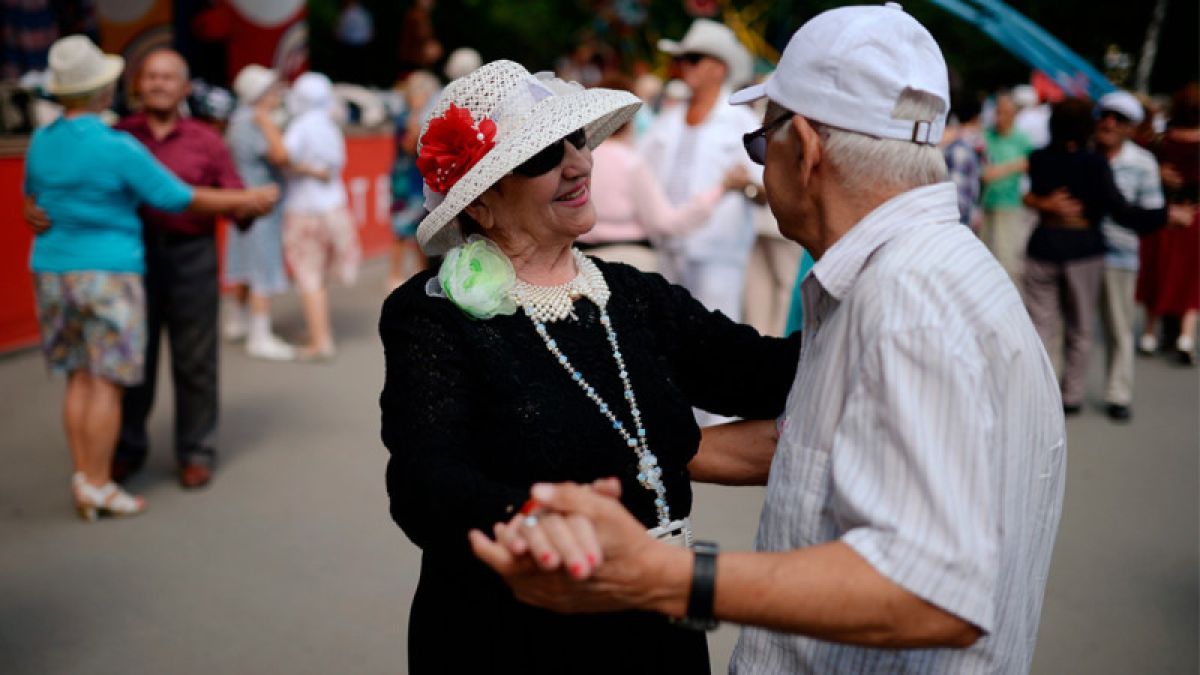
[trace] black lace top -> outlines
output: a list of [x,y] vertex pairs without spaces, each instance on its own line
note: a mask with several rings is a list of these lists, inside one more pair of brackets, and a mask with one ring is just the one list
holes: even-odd
[[[386,382],[381,396],[382,438],[391,454],[386,476],[392,517],[423,553],[422,570],[410,617],[410,672],[472,672],[490,670],[499,663],[518,664],[524,672],[642,672],[708,672],[704,635],[674,627],[660,616],[638,613],[564,617],[518,603],[495,574],[472,556],[465,536],[470,527],[490,532],[493,523],[509,519],[536,481],[588,482],[607,475],[621,478],[625,506],[649,528],[657,525],[653,494],[636,482],[636,454],[551,355],[524,313],[474,321],[447,300],[426,295],[427,271],[400,287],[385,301],[379,327],[386,354]],[[798,358],[798,340],[770,339],[703,307],[683,289],[627,266],[596,261],[613,293],[607,305],[638,403],[651,450],[658,458],[673,519],[690,514],[692,495],[686,468],[700,441],[691,406],[724,415],[764,419],[781,414]],[[597,308],[583,298],[574,304],[577,318],[547,325],[561,350],[630,429],[634,426]]]

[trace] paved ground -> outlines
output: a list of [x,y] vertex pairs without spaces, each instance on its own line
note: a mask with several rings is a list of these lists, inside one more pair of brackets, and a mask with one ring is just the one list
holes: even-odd
[[[149,468],[131,486],[150,500],[150,512],[134,520],[87,525],[75,519],[68,498],[69,464],[59,420],[61,382],[47,377],[36,352],[0,358],[0,453],[5,469],[0,474],[0,671],[8,673],[404,673],[407,609],[416,579],[419,555],[388,519],[382,475],[386,455],[378,440],[376,398],[382,382],[382,359],[375,335],[381,269],[373,265],[358,289],[333,295],[341,353],[333,365],[283,365],[252,361],[232,347],[222,352],[222,468],[210,490],[185,494],[174,485],[169,447],[170,396],[163,396],[151,427],[156,447]],[[1034,671],[1038,673],[1196,673],[1198,669],[1198,452],[1198,374],[1155,359],[1139,361],[1136,419],[1131,426],[1113,426],[1094,408],[1071,422],[1067,501],[1050,579]],[[762,493],[758,490],[700,488],[698,528],[731,548],[751,546]],[[737,630],[726,626],[711,642],[717,672],[724,670]],[[295,336],[301,330],[295,302],[280,303],[280,331]]]

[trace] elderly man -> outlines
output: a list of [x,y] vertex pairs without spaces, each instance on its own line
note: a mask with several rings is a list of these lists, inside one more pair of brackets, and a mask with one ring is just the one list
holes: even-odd
[[[817,261],[803,288],[805,319],[802,354],[785,412],[777,426],[745,423],[709,430],[689,468],[695,480],[729,484],[768,484],[755,553],[724,553],[702,541],[691,551],[652,539],[613,499],[615,480],[584,487],[567,484],[533,486],[533,515],[497,526],[497,542],[476,531],[468,535],[477,555],[504,576],[520,599],[560,611],[652,609],[706,628],[723,619],[745,625],[730,671],[747,673],[848,672],[967,673],[1026,671],[1030,667],[1064,486],[1065,432],[1057,382],[1017,291],[996,261],[959,220],[955,191],[937,147],[948,105],[947,71],[939,47],[921,25],[892,3],[885,7],[846,7],[820,14],[794,35],[772,80],[734,96],[737,102],[769,98],[763,127],[743,140],[752,157],[764,162],[767,198],[784,234],[805,246]],[[529,558],[550,541],[572,574],[542,572]]]
[[[212,216],[168,213],[145,207],[141,212],[146,252],[147,342],[144,383],[125,392],[121,434],[114,460],[113,475],[118,480],[141,468],[148,452],[147,419],[154,401],[160,337],[164,329],[168,332],[175,394],[175,446],[181,486],[194,489],[209,484],[216,457],[215,444],[218,407],[217,366],[218,356],[217,331],[219,297],[215,220]],[[189,92],[188,68],[182,57],[174,50],[160,49],[146,56],[136,82],[144,110],[121,121],[116,127],[133,135],[162,163],[185,182],[193,186],[241,188],[242,184],[230,154],[219,135],[204,124],[181,116],[180,105]]]
[[[1119,225],[1108,216],[1102,225],[1107,247],[1101,305],[1108,348],[1106,394],[1106,412],[1111,421],[1128,422],[1131,418],[1134,372],[1134,346],[1135,291],[1139,262],[1139,239],[1136,233]],[[1096,149],[1108,158],[1117,188],[1131,205],[1149,209],[1163,208],[1165,204],[1158,163],[1153,154],[1137,145],[1130,140],[1138,124],[1142,122],[1144,115],[1142,104],[1130,92],[1116,91],[1101,97],[1097,106],[1098,120],[1094,136]]]
[[692,94],[686,105],[664,110],[639,143],[639,151],[664,187],[668,198],[675,205],[685,204],[695,195],[720,182],[726,171],[738,163],[745,164],[756,184],[747,187],[746,195],[732,194],[723,197],[706,223],[691,233],[662,241],[663,273],[686,288],[705,305],[738,321],[741,317],[746,267],[755,235],[751,205],[747,197],[761,199],[759,183],[760,168],[748,163],[735,139],[754,128],[756,121],[750,111],[727,104],[730,83],[743,83],[750,78],[751,57],[729,28],[712,20],[697,19],[680,42],[661,40],[658,47],[674,57]]

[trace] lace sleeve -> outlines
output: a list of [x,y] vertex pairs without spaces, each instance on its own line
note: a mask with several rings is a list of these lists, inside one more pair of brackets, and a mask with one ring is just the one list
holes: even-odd
[[482,473],[472,459],[486,440],[477,432],[479,401],[465,342],[465,320],[455,315],[449,302],[443,308],[422,292],[426,275],[419,275],[391,296],[384,304],[379,329],[385,352],[386,369],[385,382],[380,399],[382,440],[390,453],[386,479],[392,517],[414,543],[423,548],[440,547],[467,548],[467,531],[474,527],[489,532],[494,523],[509,518],[509,508],[526,498],[526,490],[498,482]]

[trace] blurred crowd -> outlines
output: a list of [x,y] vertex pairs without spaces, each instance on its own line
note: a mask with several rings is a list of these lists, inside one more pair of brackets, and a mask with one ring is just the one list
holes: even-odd
[[1196,364],[1196,318],[1200,303],[1200,241],[1197,237],[1198,172],[1200,165],[1200,99],[1195,83],[1178,90],[1167,103],[1117,89],[1094,102],[1066,97],[1056,90],[1023,85],[995,93],[982,101],[966,95],[956,100],[944,146],[948,170],[959,191],[962,223],[976,231],[1017,285],[1062,377],[1064,405],[1068,415],[1081,411],[1085,396],[1084,386],[1096,326],[1102,326],[1106,376],[1103,398],[1107,415],[1116,422],[1130,420],[1136,351],[1149,356],[1162,349],[1183,365]]
[[[29,152],[25,215],[39,235],[32,266],[37,282],[43,344],[52,367],[69,373],[99,354],[114,370],[67,391],[66,431],[76,462],[76,501],[102,511],[135,513],[145,506],[113,484],[141,468],[149,450],[144,426],[153,404],[160,336],[167,332],[176,398],[176,448],[182,485],[196,488],[210,481],[216,456],[218,338],[241,342],[249,356],[276,361],[330,361],[335,355],[327,282],[354,283],[362,254],[342,179],[347,154],[342,130],[348,123],[393,129],[390,215],[394,238],[386,284],[389,290],[431,264],[416,242],[429,197],[416,162],[419,138],[445,83],[480,68],[481,54],[464,47],[445,55],[431,28],[428,3],[416,3],[404,21],[405,66],[392,92],[373,91],[309,72],[289,84],[265,66],[246,66],[226,90],[191,78],[186,60],[171,49],[154,50],[139,63],[128,116],[111,113],[122,65],[79,34],[55,42],[39,84],[45,92]],[[1131,419],[1135,353],[1168,352],[1182,364],[1195,364],[1200,275],[1197,205],[1200,188],[1200,103],[1194,83],[1177,92],[1167,104],[1119,90],[1091,103],[1026,84],[984,96],[955,95],[943,146],[949,175],[958,187],[961,221],[983,240],[1019,288],[1060,375],[1066,413],[1081,411],[1094,325],[1102,325],[1106,359],[1105,411],[1115,422]],[[759,129],[763,111],[729,105],[730,92],[755,80],[752,56],[730,27],[699,18],[681,39],[659,41],[669,69],[626,72],[585,44],[555,63],[557,76],[585,85],[630,91],[645,102],[637,116],[595,148],[592,193],[598,223],[579,243],[591,255],[660,274],[688,289],[704,305],[774,336],[787,334],[802,325],[798,287],[812,261],[798,245],[781,237],[766,203],[761,164],[750,160],[740,141]],[[88,164],[46,150],[76,134],[100,146],[115,142],[97,119],[129,133],[174,180],[176,199],[128,198],[155,170],[96,188],[99,201],[125,199],[102,209],[64,208],[63,181]],[[102,245],[124,247],[126,262],[100,269],[133,278],[69,279],[61,275],[95,269],[96,262],[78,252],[115,211],[142,224]],[[349,73],[376,29],[364,7],[343,2],[336,33],[345,48],[333,74]],[[308,332],[303,344],[290,344],[272,330],[271,300],[294,286],[301,299]],[[121,317],[90,333],[88,317],[120,295]],[[220,281],[217,274],[219,214],[230,222]],[[113,159],[101,152],[92,171],[109,171]],[[232,290],[221,310],[221,281]]]

